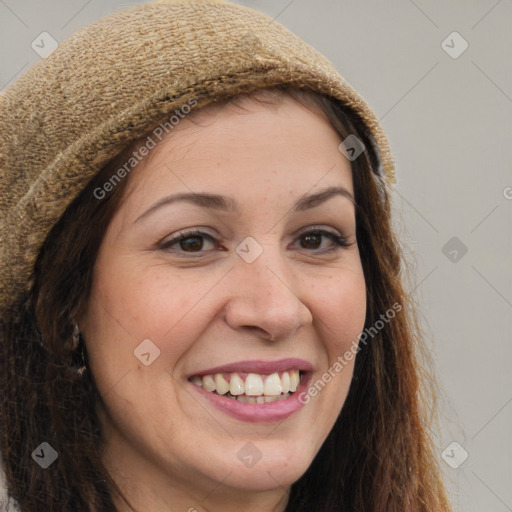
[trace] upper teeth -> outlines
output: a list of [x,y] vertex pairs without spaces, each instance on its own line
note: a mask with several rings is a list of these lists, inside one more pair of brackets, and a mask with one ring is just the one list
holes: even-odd
[[299,370],[291,370],[283,372],[280,376],[278,372],[268,375],[262,375],[254,373],[245,374],[233,373],[218,373],[213,375],[195,376],[190,379],[195,384],[210,392],[216,392],[222,395],[229,393],[235,396],[244,394],[248,396],[276,396],[296,391],[300,382],[300,375]]

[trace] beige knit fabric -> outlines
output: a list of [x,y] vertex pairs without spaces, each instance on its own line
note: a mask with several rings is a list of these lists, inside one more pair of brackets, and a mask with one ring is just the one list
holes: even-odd
[[255,10],[219,0],[160,0],[156,2],[119,11],[80,30],[46,58],[42,59],[0,96],[0,316],[22,291],[30,288],[34,263],[45,237],[70,203],[98,170],[130,141],[148,132],[193,98],[197,101],[196,109],[213,101],[264,87],[285,84],[326,94],[338,99],[360,116],[380,150],[381,164],[389,185],[394,181],[394,165],[385,136],[376,117],[367,104],[337,72],[329,61],[276,21]]

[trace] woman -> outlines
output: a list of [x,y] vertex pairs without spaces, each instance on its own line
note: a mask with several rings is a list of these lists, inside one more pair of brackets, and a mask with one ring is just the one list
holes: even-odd
[[0,102],[3,217],[0,303],[2,359],[1,451],[8,491],[21,510],[214,511],[449,511],[428,434],[427,411],[418,359],[419,337],[401,280],[401,256],[390,222],[390,184],[395,180],[388,143],[371,109],[320,55],[280,25],[256,11],[215,0],[160,1],[116,13],[83,29],[13,85]]

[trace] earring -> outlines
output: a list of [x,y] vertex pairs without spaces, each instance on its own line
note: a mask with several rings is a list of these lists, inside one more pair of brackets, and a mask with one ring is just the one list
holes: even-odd
[[73,332],[72,336],[73,340],[73,350],[75,350],[78,348],[80,340],[80,332],[77,324],[73,320]]
[[87,368],[85,361],[84,342],[80,335],[80,331],[75,321],[73,321],[73,326],[74,328],[72,337],[73,339],[73,350],[80,348],[80,350],[82,365],[77,371],[78,374],[82,375]]

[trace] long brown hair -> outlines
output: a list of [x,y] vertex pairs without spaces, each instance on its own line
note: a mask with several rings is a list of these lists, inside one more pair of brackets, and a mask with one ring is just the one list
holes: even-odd
[[[379,161],[365,126],[353,112],[331,99],[314,93],[278,86],[273,92],[289,94],[304,105],[324,113],[343,140],[352,133],[363,141],[368,150],[351,162],[356,204],[357,239],[366,282],[367,302],[366,330],[375,325],[384,313],[398,303],[402,309],[362,346],[356,357],[353,378],[346,401],[334,426],[309,468],[299,480],[292,485],[286,512],[372,511],[377,512],[449,512],[429,429],[433,418],[432,388],[426,379],[432,376],[410,298],[403,289],[403,260],[400,245],[391,227],[390,199],[375,179]],[[80,376],[76,371],[82,363],[79,351],[72,350],[73,319],[82,312],[89,299],[96,256],[110,220],[122,201],[129,178],[122,180],[105,198],[98,200],[92,192],[104,184],[144,138],[135,141],[100,171],[72,203],[46,238],[34,269],[34,287],[15,303],[0,323],[0,395],[0,446],[9,492],[23,511],[114,511],[113,493],[122,494],[101,462],[102,438],[96,407],[101,398],[89,370]],[[30,454],[43,442],[48,442],[58,453],[58,459],[45,470],[36,465]],[[274,101],[266,89],[226,100],[221,103],[238,103],[242,96],[266,103]]]

